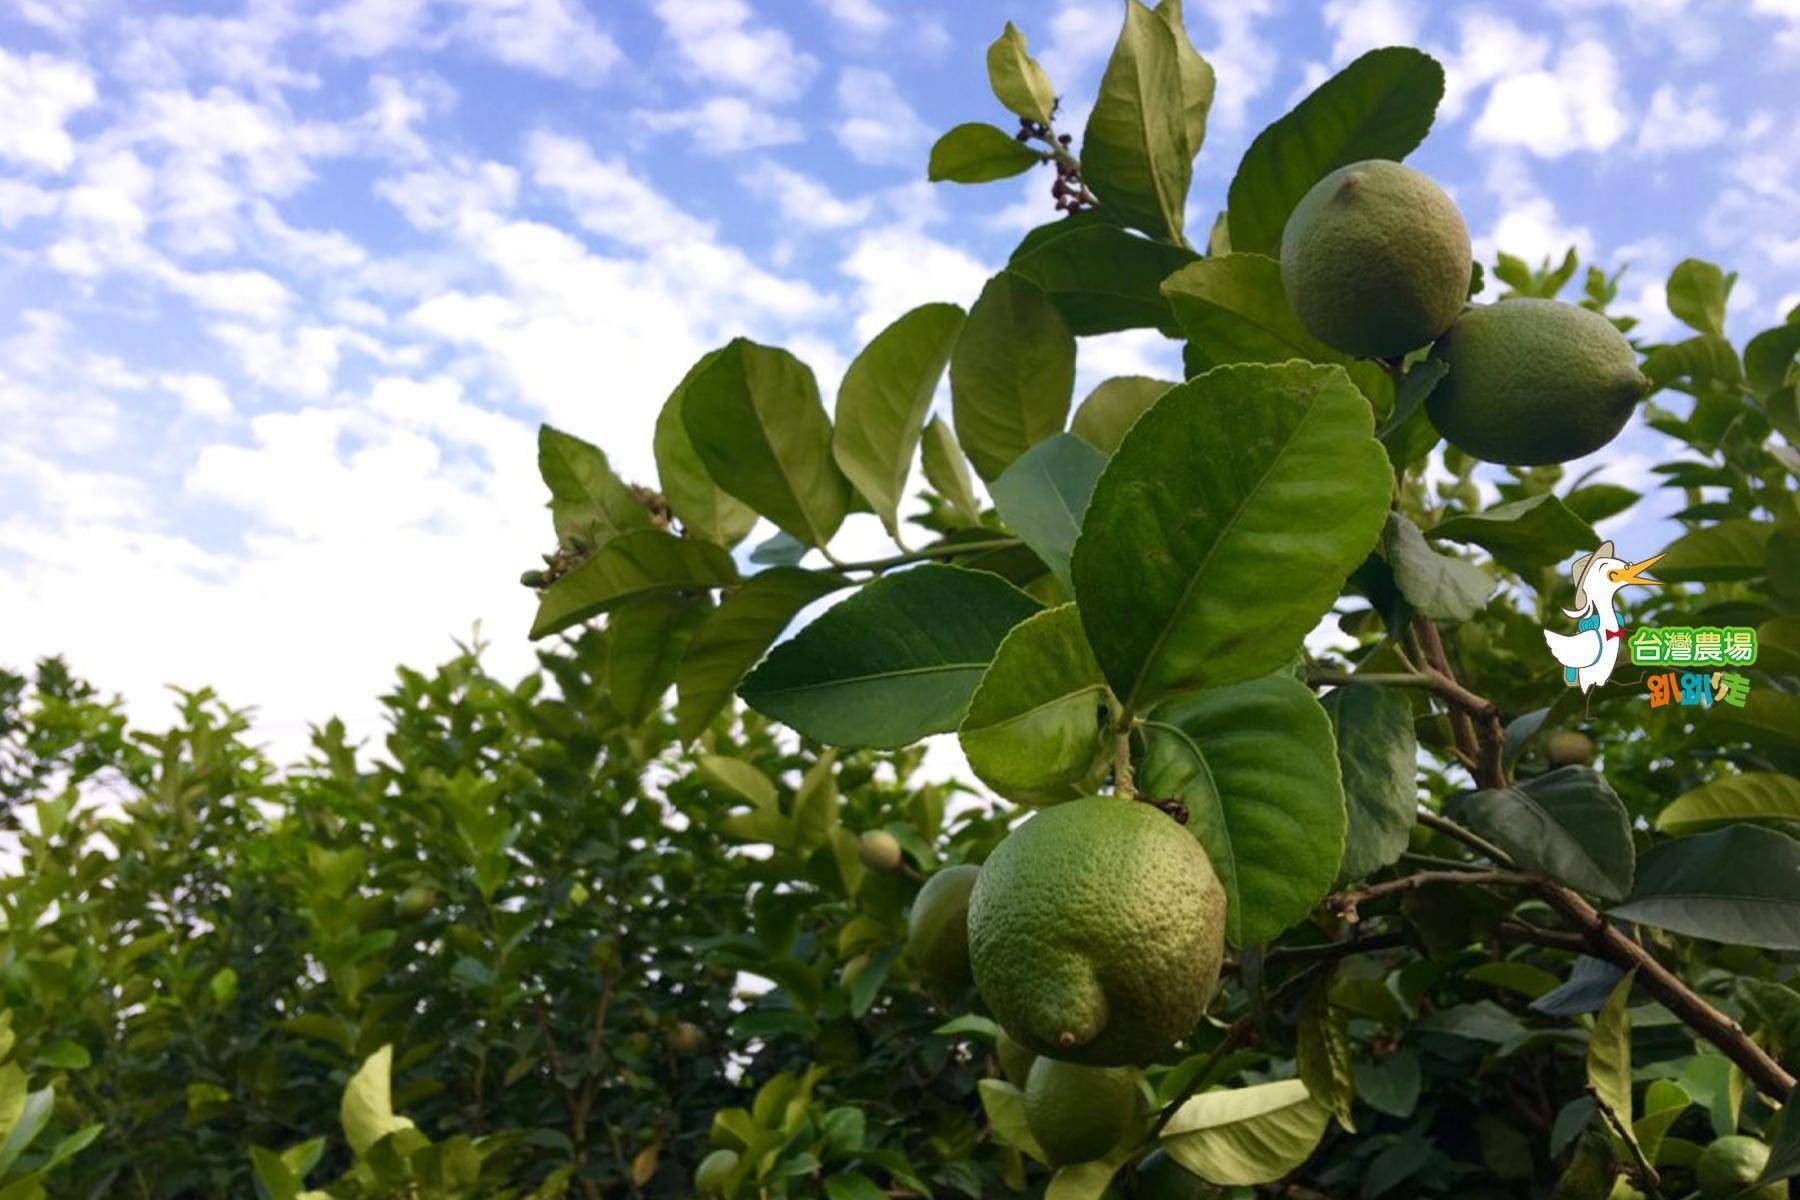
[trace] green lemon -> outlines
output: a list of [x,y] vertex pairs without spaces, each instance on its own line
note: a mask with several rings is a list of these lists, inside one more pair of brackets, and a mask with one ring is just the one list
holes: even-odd
[[403,917],[418,917],[427,914],[435,907],[437,896],[435,889],[424,885],[415,885],[407,888],[398,895],[395,902],[396,911]]
[[707,1039],[705,1032],[699,1025],[683,1020],[673,1027],[668,1036],[668,1046],[676,1053],[683,1056],[691,1055],[705,1048]]
[[702,1160],[695,1172],[695,1189],[703,1196],[719,1196],[724,1194],[730,1177],[739,1164],[739,1153],[729,1149],[719,1149],[711,1152]]
[[1059,1059],[1106,1066],[1148,1063],[1189,1032],[1202,1014],[1216,986],[1223,950],[1226,898],[1206,855],[1193,835],[1152,806],[1112,797],[1078,799],[1041,812],[1006,836],[987,861],[975,887],[969,910],[969,948],[976,984],[1000,1024],[1027,1049]]
[[1165,1151],[1157,1150],[1149,1155],[1138,1164],[1134,1183],[1130,1191],[1131,1200],[1201,1200],[1216,1194],[1216,1189],[1170,1157]]
[[1283,285],[1296,316],[1313,336],[1348,355],[1395,358],[1430,341],[1451,326],[1465,303],[1471,276],[1471,245],[1466,225],[1454,202],[1432,180],[1412,168],[1387,160],[1371,160],[1345,166],[1321,178],[1296,205],[1284,229],[1280,251]]
[[1558,766],[1590,764],[1594,758],[1595,746],[1591,738],[1579,732],[1564,730],[1552,734],[1545,742],[1545,758],[1552,764]]
[[1617,436],[1650,383],[1638,370],[1636,352],[1607,318],[1589,310],[1553,300],[1519,298],[1473,308],[1463,314],[1433,348],[1432,357],[1446,363],[1449,371],[1426,402],[1431,421],[1452,445],[1477,459],[1512,465],[1542,465],[1563,462],[1595,452]]
[[1786,1180],[1777,1181],[1748,1192],[1743,1190],[1760,1178],[1770,1155],[1769,1147],[1754,1137],[1731,1135],[1714,1140],[1702,1153],[1696,1163],[1695,1172],[1701,1196],[1708,1200],[1726,1200],[1735,1196],[1745,1200],[1786,1200],[1790,1191]]
[[870,830],[861,834],[858,841],[858,856],[864,867],[872,871],[891,872],[901,866],[902,850],[899,842],[892,834],[884,830]]
[[1002,1029],[999,1033],[996,1042],[996,1054],[1003,1076],[1016,1086],[1023,1087],[1037,1056]]
[[909,918],[907,953],[927,983],[945,991],[954,991],[967,986],[971,980],[968,928],[970,897],[982,870],[979,866],[965,864],[942,869],[928,879],[915,898]]
[[1101,1158],[1123,1138],[1136,1112],[1139,1099],[1133,1069],[1092,1067],[1040,1057],[1033,1063],[1023,1092],[1027,1125],[1053,1166]]

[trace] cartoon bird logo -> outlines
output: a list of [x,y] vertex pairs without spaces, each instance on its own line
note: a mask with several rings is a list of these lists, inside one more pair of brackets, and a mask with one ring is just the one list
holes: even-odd
[[1596,550],[1573,561],[1572,578],[1575,589],[1575,606],[1563,611],[1577,622],[1575,635],[1564,635],[1548,630],[1543,634],[1553,656],[1563,665],[1566,683],[1588,693],[1607,681],[1614,670],[1624,635],[1615,606],[1616,593],[1628,585],[1654,586],[1662,582],[1641,574],[1664,556],[1660,554],[1630,565],[1616,556],[1613,542],[1603,541]]

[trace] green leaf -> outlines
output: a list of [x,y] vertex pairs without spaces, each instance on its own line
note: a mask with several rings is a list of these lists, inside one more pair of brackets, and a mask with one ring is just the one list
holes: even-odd
[[1062,432],[1038,443],[1013,463],[990,485],[990,492],[1001,518],[1066,586],[1069,582],[1069,562],[1094,486],[1106,464],[1106,456],[1078,436]]
[[1629,996],[1635,981],[1635,968],[1622,977],[1597,1015],[1589,1040],[1586,1063],[1588,1084],[1599,1103],[1612,1113],[1621,1127],[1629,1130],[1633,1121],[1630,1024],[1628,1013]]
[[1640,493],[1615,484],[1595,483],[1574,489],[1563,497],[1564,505],[1582,519],[1591,523],[1604,520],[1627,510],[1641,498]]
[[1189,350],[1213,365],[1244,362],[1279,363],[1295,358],[1342,365],[1366,396],[1379,417],[1393,408],[1392,380],[1378,363],[1356,360],[1321,343],[1302,327],[1287,302],[1277,260],[1260,254],[1236,253],[1199,260],[1167,277],[1162,289],[1189,344]]
[[1635,859],[1628,814],[1617,795],[1598,773],[1586,767],[1568,766],[1503,789],[1482,790],[1460,799],[1460,819],[1505,850],[1523,866],[1543,873],[1578,890],[1609,900],[1620,900],[1631,892]]
[[1601,540],[1589,524],[1569,510],[1557,497],[1548,493],[1496,505],[1482,512],[1453,515],[1429,531],[1432,538],[1478,545],[1489,551],[1497,561],[1521,573],[1565,560],[1580,550],[1591,550]]
[[832,452],[840,469],[871,506],[891,535],[897,533],[897,511],[935,392],[965,317],[956,305],[938,303],[912,309],[878,334],[848,367],[839,390]]
[[1483,608],[1494,589],[1494,580],[1478,566],[1456,556],[1441,554],[1431,548],[1416,525],[1400,512],[1389,512],[1381,549],[1392,569],[1396,587],[1416,612],[1436,620],[1465,621]]
[[1056,308],[1038,286],[1008,271],[989,279],[972,308],[952,357],[950,370],[956,435],[980,477],[992,480],[1031,446],[1063,429],[1072,397],[1076,341]]
[[1796,355],[1800,353],[1800,322],[1791,321],[1760,332],[1750,339],[1743,352],[1743,365],[1748,382],[1757,396],[1766,400],[1787,383]]
[[1181,1106],[1163,1129],[1161,1146],[1184,1167],[1212,1183],[1224,1186],[1252,1186],[1280,1179],[1306,1160],[1318,1143],[1332,1114],[1310,1094],[1304,1081],[1291,1079],[1241,1088],[1215,1090],[1193,1097]]
[[1712,718],[1715,724],[1765,750],[1800,749],[1800,697],[1768,686],[1752,687],[1743,708],[1726,705],[1715,706]]
[[1685,793],[1665,807],[1655,820],[1656,828],[1677,837],[1702,832],[1730,824],[1762,821],[1800,823],[1800,779],[1778,773],[1748,772],[1715,780]]
[[551,493],[550,507],[558,540],[566,545],[577,536],[596,546],[621,533],[651,526],[650,514],[610,468],[603,452],[591,444],[542,424],[539,429],[538,456],[540,474]]
[[542,594],[530,636],[537,640],[612,610],[637,597],[664,591],[703,589],[735,583],[739,577],[729,554],[716,543],[677,537],[651,528],[624,534],[601,546],[591,557],[559,579]]
[[1268,672],[1286,662],[1334,600],[1350,570],[1363,560],[1382,528],[1392,484],[1386,457],[1372,437],[1370,408],[1339,368],[1290,363],[1220,367],[1172,389],[1136,422],[1098,481],[1071,561],[1075,592],[1090,642],[1117,695],[1134,710],[1173,692],[1235,682]]
[[1800,842],[1777,832],[1750,825],[1735,826],[1662,843],[1645,852],[1638,861],[1636,884],[1630,899],[1610,910],[1615,916],[1690,936],[1727,943],[1782,950],[1800,949]]
[[755,510],[721,489],[713,480],[688,437],[683,417],[683,401],[688,383],[721,352],[713,351],[695,363],[670,395],[659,414],[654,431],[654,453],[662,494],[686,533],[727,547],[734,546],[750,533],[759,518]]
[[1775,527],[1772,523],[1744,518],[1734,518],[1692,530],[1669,545],[1656,568],[1656,577],[1674,582],[1721,582],[1753,578],[1767,571],[1767,544]]
[[1676,265],[1669,277],[1666,286],[1667,305],[1671,313],[1686,324],[1703,334],[1723,336],[1727,297],[1736,279],[1735,273],[1728,277],[1716,264],[1688,257]]
[[1421,143],[1430,128],[1444,88],[1444,71],[1431,57],[1408,47],[1391,47],[1369,51],[1315,89],[1293,109],[1259,134],[1246,152],[1230,185],[1228,207],[1231,246],[1236,250],[1277,256],[1285,223],[1296,204],[1317,181],[1339,167],[1370,159],[1401,160]]
[[1025,36],[1009,21],[1001,34],[987,49],[986,62],[991,89],[1002,105],[1020,118],[1049,125],[1057,98],[1052,83],[1037,61],[1028,52]]
[[1348,810],[1347,837],[1338,879],[1347,882],[1359,880],[1392,863],[1407,849],[1417,810],[1417,753],[1411,702],[1405,695],[1391,688],[1354,684],[1334,688],[1322,702],[1334,726],[1339,764]]
[[0,1176],[4,1176],[37,1139],[52,1116],[55,1103],[54,1088],[46,1087],[30,1092],[25,1097],[16,1120],[7,1130],[4,1139],[0,1141]]
[[252,1145],[248,1149],[255,1179],[270,1200],[296,1200],[302,1182],[277,1154],[261,1147]]
[[1137,0],[1127,0],[1124,25],[1105,71],[1083,138],[1081,160],[1084,179],[1105,208],[1129,225],[1159,239],[1180,244],[1193,155],[1187,141],[1182,59],[1171,25]]
[[980,520],[980,506],[966,459],[949,425],[940,417],[933,417],[924,430],[921,457],[922,470],[931,488],[948,502],[959,518],[967,525],[974,525]]
[[1102,1200],[1115,1193],[1112,1189],[1113,1179],[1126,1160],[1126,1156],[1116,1148],[1102,1159],[1059,1167],[1044,1190],[1044,1200]]
[[92,1058],[88,1051],[79,1043],[69,1039],[59,1039],[40,1048],[34,1056],[33,1062],[64,1070],[82,1070],[92,1065]]
[[689,642],[713,611],[707,592],[649,594],[628,603],[613,611],[607,626],[607,688],[615,707],[630,726],[639,725],[655,711],[675,677],[678,665]]
[[1405,374],[1395,393],[1392,411],[1380,423],[1377,433],[1397,470],[1408,467],[1428,453],[1441,438],[1423,405],[1448,371],[1448,365],[1439,359],[1427,359],[1413,365]]
[[967,184],[989,182],[1021,174],[1042,162],[1040,153],[998,127],[983,122],[970,122],[955,126],[939,138],[931,149],[927,177],[934,182],[946,181]]
[[1201,841],[1221,881],[1228,901],[1226,936],[1239,946],[1262,944],[1301,919],[1325,896],[1337,878],[1345,843],[1347,816],[1330,721],[1308,688],[1290,675],[1276,674],[1252,681],[1177,697],[1155,707],[1146,718],[1144,760],[1136,781],[1142,795],[1180,799],[1189,811],[1188,829]]
[[1047,1157],[1030,1131],[1025,1116],[1023,1091],[1009,1083],[998,1079],[981,1079],[977,1086],[983,1108],[997,1140],[1028,1155],[1039,1162],[1047,1162]]
[[928,735],[956,729],[981,676],[1007,632],[1042,606],[995,575],[945,565],[929,564],[880,578],[818,618],[780,646],[746,679],[738,694],[755,709],[829,746],[899,748]]
[[825,1179],[823,1185],[827,1200],[887,1200],[888,1193],[865,1175],[855,1172],[846,1175],[836,1176]]
[[1052,803],[1091,794],[1109,762],[1108,718],[1117,709],[1082,631],[1079,616],[1072,604],[1034,614],[1007,633],[973,696],[959,731],[960,744],[977,776],[1002,797],[1024,804]]
[[1342,1128],[1349,1132],[1355,1131],[1352,1115],[1355,1087],[1352,1071],[1351,1048],[1344,1015],[1330,1005],[1330,981],[1327,977],[1312,987],[1301,1007],[1296,1035],[1299,1074],[1311,1095],[1331,1110]]
[[1173,314],[1160,286],[1171,274],[1197,259],[1191,250],[1139,236],[1093,214],[1077,214],[1033,231],[1015,252],[1006,269],[1031,281],[1051,298],[1073,333],[1082,336],[1153,327],[1173,337],[1178,331]]
[[360,1158],[382,1138],[400,1130],[414,1128],[413,1122],[393,1112],[390,1089],[392,1045],[382,1047],[367,1058],[346,1085],[341,1104],[341,1121],[346,1140]]
[[678,694],[676,712],[678,736],[688,741],[698,736],[727,703],[739,683],[804,607],[851,583],[845,576],[780,566],[757,575],[726,593],[715,611],[695,633],[682,656],[675,678]]
[[1418,1054],[1415,1050],[1402,1048],[1384,1058],[1357,1062],[1353,1072],[1359,1098],[1380,1112],[1403,1119],[1411,1117],[1417,1106],[1422,1085]]
[[1204,142],[1208,118],[1215,94],[1216,80],[1214,69],[1195,49],[1185,29],[1181,0],[1163,0],[1153,10],[1168,23],[1175,41],[1183,101],[1185,149],[1190,158],[1198,154]]
[[1142,376],[1122,376],[1106,380],[1095,387],[1077,408],[1069,430],[1108,455],[1114,453],[1133,423],[1162,395],[1175,385],[1169,381]]
[[680,410],[685,430],[702,463],[719,486],[807,545],[823,546],[839,526],[849,507],[850,487],[832,456],[832,429],[811,370],[788,352],[737,338],[697,370],[687,384]]
[[1555,990],[1559,985],[1558,978],[1547,971],[1524,962],[1510,961],[1486,962],[1467,972],[1464,978],[1472,982],[1482,983],[1512,991],[1530,1000],[1535,1000]]

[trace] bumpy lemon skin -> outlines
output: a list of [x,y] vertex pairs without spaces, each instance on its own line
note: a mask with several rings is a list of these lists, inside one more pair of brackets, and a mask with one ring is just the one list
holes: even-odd
[[1134,1071],[1124,1068],[1099,1068],[1039,1057],[1032,1066],[1024,1089],[1027,1126],[1054,1166],[1089,1161],[1105,1156],[1124,1136],[1139,1104]]
[[1448,329],[1465,304],[1473,266],[1469,230],[1453,200],[1426,175],[1394,161],[1370,160],[1338,168],[1315,184],[1295,207],[1284,229],[1280,253],[1283,283],[1290,305],[1304,327],[1322,342],[1344,353],[1359,357],[1394,358],[1426,344]]
[[966,988],[972,980],[968,935],[968,914],[971,894],[982,870],[979,866],[964,864],[941,869],[928,879],[915,899],[909,915],[907,953],[927,984],[947,993]]

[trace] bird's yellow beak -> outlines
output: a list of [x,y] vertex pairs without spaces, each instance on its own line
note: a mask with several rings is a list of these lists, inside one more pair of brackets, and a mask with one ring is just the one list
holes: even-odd
[[1665,555],[1659,554],[1609,573],[1609,579],[1622,587],[1633,584],[1652,586],[1659,586],[1662,582],[1641,574],[1661,559]]

